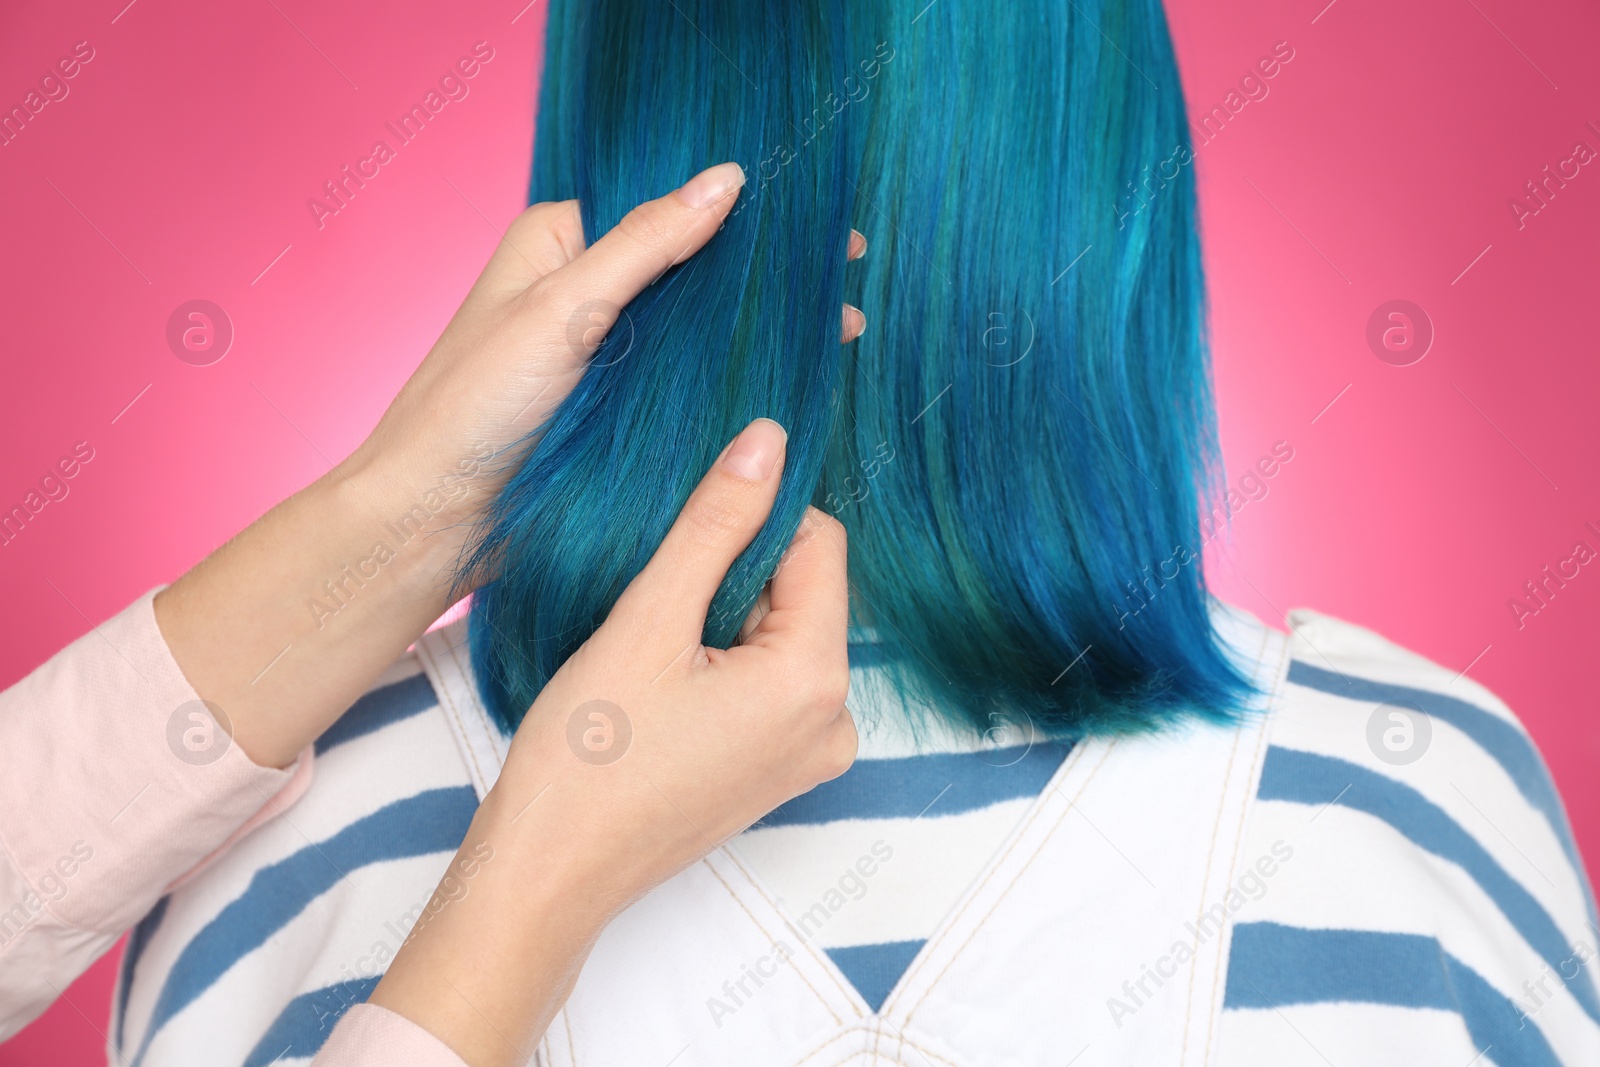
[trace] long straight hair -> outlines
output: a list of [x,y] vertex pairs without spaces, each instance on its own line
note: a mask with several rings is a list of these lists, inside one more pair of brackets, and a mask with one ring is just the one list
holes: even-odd
[[[476,592],[469,625],[472,659],[485,702],[509,734],[560,664],[599,626],[725,443],[753,417],[776,418],[790,433],[783,481],[769,521],[731,569],[710,610],[703,641],[727,648],[811,503],[837,516],[849,530],[851,609],[907,706],[980,731],[1020,720],[1051,736],[1148,731],[1187,717],[1229,720],[1250,690],[1214,630],[1201,559],[1200,505],[1219,485],[1190,143],[1178,73],[1160,0],[910,0],[552,0],[530,200],[578,199],[591,242],[639,202],[664,194],[713,161],[740,161],[748,180],[720,233],[630,303],[577,386],[513,458],[521,464],[476,531],[460,567],[496,576]],[[865,309],[868,331],[848,349],[839,340],[842,301]],[[870,236],[869,256],[845,266],[851,224]]]

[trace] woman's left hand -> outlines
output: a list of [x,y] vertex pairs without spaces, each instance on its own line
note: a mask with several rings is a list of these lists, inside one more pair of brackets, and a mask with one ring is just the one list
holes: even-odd
[[364,443],[341,465],[352,477],[376,475],[419,496],[436,489],[450,499],[448,510],[434,519],[437,558],[452,559],[471,526],[517,466],[501,453],[538,428],[571,390],[624,307],[648,284],[698,251],[722,225],[745,179],[741,167],[731,162],[711,167],[671,194],[637,206],[591,247],[586,248],[578,200],[542,203],[527,208],[513,222],[450,323]]
[[[502,487],[518,457],[504,451],[535,430],[572,387],[621,308],[669,268],[693,255],[716,233],[736,199],[744,174],[736,163],[710,167],[675,192],[637,207],[591,247],[585,247],[577,202],[537,204],[518,216],[446,329],[365,442],[329,472],[267,513],[155,597],[155,615],[168,647],[197,694],[215,710],[223,730],[257,763],[282,768],[335,721],[449,605],[454,563],[481,510]],[[845,340],[861,332],[860,312],[845,310]],[[865,249],[857,234],[849,253]]]
[[[710,168],[670,195],[637,206],[591,247],[586,248],[578,200],[543,203],[528,208],[513,223],[450,324],[368,438],[343,466],[352,470],[377,469],[418,497],[433,487],[447,490],[452,505],[435,523],[440,557],[453,558],[484,507],[500,491],[520,457],[499,455],[540,426],[569,393],[624,308],[647,285],[698,251],[723,224],[745,179],[741,167],[731,161]],[[841,339],[853,341],[865,327],[861,311],[845,304]],[[847,256],[855,259],[865,252],[865,239],[852,230]]]

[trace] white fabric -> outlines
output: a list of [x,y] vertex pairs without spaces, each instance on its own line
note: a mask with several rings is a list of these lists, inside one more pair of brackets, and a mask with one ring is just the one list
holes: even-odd
[[[878,1014],[870,1011],[824,950],[829,938],[800,936],[741,843],[716,852],[631,908],[602,935],[567,1004],[531,1058],[542,1067],[756,1064],[766,1067],[1052,1067],[1307,1064],[1600,1064],[1589,961],[1565,983],[1553,972],[1549,953],[1591,953],[1596,942],[1586,881],[1563,843],[1564,817],[1535,795],[1549,785],[1517,719],[1486,690],[1361,628],[1309,612],[1294,612],[1288,637],[1239,612],[1220,622],[1263,692],[1260,710],[1241,725],[1079,745],[1036,799],[1021,804],[1003,841],[953,907],[906,905],[908,927],[934,931]],[[506,746],[479,703],[466,656],[464,621],[425,637],[390,678],[424,671],[439,702],[320,753],[315,783],[285,822],[266,825],[173,896],[132,972],[124,1049],[137,1049],[160,991],[195,943],[256,879],[288,857],[325,846],[359,818],[430,789],[481,798],[497,775]],[[142,1067],[233,1067],[244,1049],[271,1063],[266,1039],[306,996],[369,976],[372,945],[403,933],[410,907],[429,898],[454,846],[352,869],[254,948],[227,963],[211,987],[164,1023]],[[1373,680],[1467,703],[1436,715],[1424,758],[1401,767],[1377,758],[1366,731],[1378,705],[1359,686]],[[1329,955],[1317,947],[1323,934],[1430,947],[1433,971],[1385,983],[1383,954]],[[1315,765],[1337,776],[1298,793],[1282,768]],[[1288,931],[1290,952],[1263,958],[1261,932]],[[1377,989],[1330,997],[1327,990],[1353,978]],[[310,1060],[305,1034],[278,1067]],[[1384,791],[1405,793],[1398,812],[1372,805]],[[1297,982],[1323,991],[1296,999]],[[340,1028],[369,1025],[357,1011]],[[857,921],[841,910],[829,924]]]
[[[602,934],[567,1004],[541,1044],[541,1063],[555,1067],[632,1063],[760,1064],[829,1067],[860,1063],[1043,1064],[1084,1051],[1090,1063],[1202,1063],[1216,1035],[1211,1023],[1220,1008],[1227,938],[1220,933],[1201,942],[1194,958],[1165,984],[1169,994],[1140,1008],[1138,1026],[1119,1026],[1104,1008],[1106,993],[1133,977],[1129,961],[1159,957],[1231,885],[1244,817],[1265,747],[1264,713],[1239,728],[1194,727],[1182,733],[1132,740],[1086,742],[1074,750],[975,884],[933,936],[876,1016],[822,951],[799,937],[749,868],[722,848],[639,902]],[[419,656],[449,707],[464,750],[479,755],[480,795],[492,782],[497,732],[463,670],[461,636],[445,628],[420,642]],[[1225,630],[1270,705],[1287,667],[1287,639],[1254,621],[1231,615]],[[1022,959],[1058,961],[1048,974],[1015,967]],[[743,977],[752,996],[728,990]],[[627,1005],[627,1025],[618,1025],[618,1005]]]

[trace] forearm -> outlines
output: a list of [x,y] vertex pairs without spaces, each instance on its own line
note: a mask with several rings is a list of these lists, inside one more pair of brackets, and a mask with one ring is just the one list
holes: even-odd
[[358,454],[271,510],[156,596],[155,616],[173,656],[201,698],[221,708],[242,751],[262,766],[284,767],[335,720],[448,606],[449,569],[464,531],[451,526],[462,484],[410,488]]
[[[240,749],[264,766],[283,766],[336,719],[447,606],[447,580],[465,531],[451,524],[478,518],[516,464],[516,451],[580,377],[592,348],[572,338],[574,317],[595,307],[620,309],[667,268],[686,259],[717,231],[744,179],[738,164],[725,163],[701,173],[680,190],[636,208],[613,235],[587,250],[576,201],[536,205],[520,215],[447,328],[357,455],[270,512],[160,594],[155,615],[176,659],[200,696],[223,709]],[[408,512],[423,519],[421,535],[395,527]]]
[[496,787],[481,807],[444,881],[368,1002],[405,1017],[445,1043],[471,1067],[521,1067],[571,992],[592,945],[621,902],[597,890],[616,881],[588,868],[596,849],[539,809],[552,797],[542,796],[525,819],[529,798]]

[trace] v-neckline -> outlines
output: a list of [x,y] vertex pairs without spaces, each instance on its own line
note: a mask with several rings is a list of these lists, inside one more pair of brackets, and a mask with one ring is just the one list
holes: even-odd
[[[976,875],[922,944],[876,1012],[826,951],[808,941],[794,959],[809,972],[808,983],[842,1024],[848,1020],[896,1023],[892,1015],[908,987],[942,952],[973,899],[992,881],[1009,873],[1013,881],[1027,864],[1016,848],[1056,795],[1062,782],[1088,757],[1102,763],[1116,740],[1079,739]],[[501,734],[479,698],[465,643],[470,616],[464,616],[425,636],[433,640],[416,645],[430,667],[446,681],[439,699],[468,749],[469,769],[481,801],[502,769],[510,741]],[[765,937],[768,928],[795,933],[793,924],[777,904],[777,896],[728,845],[720,845],[700,861],[737,897],[740,885],[746,891],[741,899]],[[832,988],[836,995],[828,996],[821,991]]]
[[[703,861],[726,883],[728,873],[736,873],[755,897],[766,920],[802,941],[804,956],[823,985],[839,990],[839,1001],[829,1008],[844,1008],[859,1021],[887,1021],[894,1026],[893,1012],[910,982],[943,952],[945,943],[960,923],[971,900],[992,881],[1026,862],[1015,847],[1048,805],[1059,786],[1092,747],[1107,749],[1109,744],[1090,741],[1077,742],[987,860],[971,883],[955,900],[909,962],[887,994],[880,1009],[874,1010],[828,952],[801,936],[777,902],[777,897],[743,858],[727,845],[720,846]],[[758,923],[765,937],[766,924]]]
[[[1241,667],[1257,681],[1261,696],[1235,726],[1193,738],[1124,744],[1118,739],[1087,739],[1076,744],[972,883],[920,948],[876,1012],[821,947],[808,944],[789,957],[794,975],[812,995],[782,1011],[766,1000],[773,1025],[789,1029],[782,1060],[791,1067],[825,1067],[844,1049],[856,1050],[838,1063],[904,1062],[905,1049],[915,1049],[922,1060],[950,1064],[981,1062],[996,1035],[970,1032],[977,1018],[958,1013],[960,1030],[951,1031],[951,1010],[993,988],[993,976],[971,961],[995,950],[1026,953],[1041,932],[1026,917],[1032,909],[1001,906],[1020,893],[1037,908],[1056,896],[1051,888],[1064,872],[1059,835],[1096,839],[1066,820],[1093,788],[1113,806],[1104,815],[1135,829],[1156,816],[1146,803],[1130,803],[1131,768],[1184,755],[1170,770],[1183,804],[1192,808],[1196,786],[1205,796],[1210,845],[1197,852],[1204,832],[1175,839],[1156,866],[1171,865],[1159,905],[1164,919],[1201,921],[1199,909],[1231,885],[1237,847],[1267,738],[1266,724],[1287,670],[1288,638],[1247,615],[1227,627],[1240,639]],[[498,774],[510,745],[480,703],[465,646],[466,618],[419,640],[416,648],[460,744],[475,790],[484,797]],[[769,887],[725,846],[664,885],[679,908],[698,893],[727,894],[719,919],[744,925],[746,952],[777,941],[771,934],[793,929]],[[1181,1063],[1202,1062],[1214,1038],[1214,1025],[1190,1026],[1196,1005],[1205,1017],[1219,1010],[1226,938],[1198,943],[1186,968],[1190,976],[1182,1016],[1174,1008],[1154,1017],[1170,1021],[1137,1028],[1145,1044],[1156,1032]],[[574,1066],[574,1036],[617,1051],[633,1040],[596,1021],[611,1018],[614,1004],[583,999],[582,981],[542,1041],[534,1063]],[[1069,1012],[1075,1028],[1103,1031],[1109,1047],[1124,1047],[1102,1017]],[[1119,899],[1106,901],[1112,918],[1150,927],[1148,914],[1117,911]],[[627,987],[628,967],[613,956],[601,970]],[[1108,964],[1102,946],[1085,961],[1094,977]],[[1107,871],[1106,876],[1138,897],[1136,879]],[[660,928],[658,916],[630,929],[625,938]],[[653,1009],[660,1021],[689,1019],[660,1005]],[[663,939],[689,949],[680,931]],[[748,1054],[715,1062],[748,1062]]]

